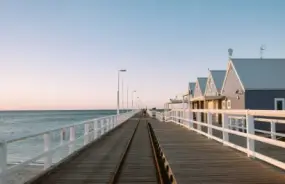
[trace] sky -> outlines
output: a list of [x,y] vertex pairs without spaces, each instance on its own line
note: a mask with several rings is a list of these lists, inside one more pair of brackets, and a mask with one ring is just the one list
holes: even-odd
[[127,69],[126,73],[121,73],[120,88],[120,92],[124,91],[124,107],[127,107],[127,87],[129,92],[129,108],[131,105],[132,91],[136,90],[135,97],[139,97],[140,103],[152,107],[162,107],[167,100],[187,91],[189,82],[196,81],[196,77],[207,77],[209,69],[226,69],[228,58],[228,47],[234,50],[233,57],[245,58],[254,57],[259,57],[259,49],[262,44],[267,45],[263,57],[274,58],[285,58],[285,0],[242,0],[238,1],[226,0],[139,0],[135,1],[131,0],[83,0],[79,1],[71,0],[28,0],[24,1],[14,0],[0,0],[0,110],[59,109],[116,109],[117,75],[119,69]]

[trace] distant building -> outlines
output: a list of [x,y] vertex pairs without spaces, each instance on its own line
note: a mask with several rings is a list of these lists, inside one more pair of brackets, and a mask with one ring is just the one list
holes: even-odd
[[[270,110],[284,110],[285,88],[285,59],[229,59],[228,65],[225,77],[222,88],[221,93],[225,98],[222,105],[224,109],[247,109]],[[259,129],[269,129],[269,123],[256,123],[255,126]],[[277,130],[285,130],[285,126],[277,125]]]
[[[222,109],[222,102],[224,98],[221,94],[221,90],[226,72],[226,70],[210,70],[209,73],[207,80],[206,87],[204,95],[206,106],[205,104],[205,108],[210,109]],[[213,115],[213,122],[217,122],[221,123],[222,119],[222,118],[221,114],[217,114]]]
[[[204,109],[205,107],[204,95],[206,86],[207,78],[205,77],[198,77],[196,82],[195,85],[194,94],[192,99],[190,99],[191,103],[192,110],[193,109]],[[201,119],[203,121],[205,120],[205,116],[202,112]],[[196,116],[194,113],[194,118],[196,118]]]
[[192,108],[191,104],[190,99],[194,98],[194,93],[196,82],[189,82],[188,86],[188,90],[189,94],[188,93],[189,104],[190,110]]

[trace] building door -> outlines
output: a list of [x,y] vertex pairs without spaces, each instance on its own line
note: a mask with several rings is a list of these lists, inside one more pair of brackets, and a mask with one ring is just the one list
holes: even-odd
[[[201,115],[201,122],[204,122],[204,118],[205,120],[204,115],[205,113],[202,112]],[[200,109],[204,109],[204,101],[201,101],[201,105]]]
[[[222,114],[219,113],[218,118],[218,123],[221,124],[222,122]],[[222,109],[222,101],[224,100],[218,100],[218,109]]]

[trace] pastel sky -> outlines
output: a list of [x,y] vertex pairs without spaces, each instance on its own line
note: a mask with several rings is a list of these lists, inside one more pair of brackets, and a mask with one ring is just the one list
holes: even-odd
[[177,94],[186,93],[188,82],[195,81],[197,77],[207,76],[207,69],[225,69],[228,57],[227,48],[234,48],[234,57],[259,57],[259,48],[261,44],[266,44],[267,49],[263,57],[285,58],[285,0],[179,0],[175,1],[159,0],[83,0],[79,1],[71,0],[1,0],[0,8],[0,109],[4,110],[15,109],[97,109],[116,108],[117,70],[125,67],[129,72],[123,74],[126,95],[126,87],[129,86],[130,91],[135,89],[142,102],[150,107],[154,106],[162,107],[164,102]]

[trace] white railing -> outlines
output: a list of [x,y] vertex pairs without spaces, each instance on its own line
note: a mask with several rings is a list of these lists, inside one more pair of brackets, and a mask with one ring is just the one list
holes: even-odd
[[[164,118],[166,122],[173,122],[207,137],[222,143],[226,146],[229,146],[247,154],[250,157],[257,158],[285,170],[285,164],[284,162],[285,158],[284,154],[285,142],[277,140],[285,136],[285,134],[276,132],[276,123],[283,125],[283,130],[285,130],[285,111],[263,110],[222,110],[200,109],[194,109],[190,111],[188,110],[175,109],[164,113]],[[268,123],[270,127],[270,130],[265,130],[257,129],[254,127],[262,123]],[[222,114],[222,120],[221,124],[213,122],[213,116],[218,114]],[[202,122],[202,112],[204,115],[204,122]],[[194,121],[193,115],[197,115]],[[276,154],[277,151],[280,154]],[[237,137],[232,137],[234,135]]]
[[152,110],[153,111],[149,110],[147,112],[149,116],[154,117],[161,121],[164,121],[164,116],[165,118],[164,113],[165,112],[161,112]]
[[[4,140],[0,140],[0,184],[5,184],[7,181],[7,176],[26,167],[28,165],[38,160],[43,158],[44,169],[46,169],[59,161],[53,161],[53,156],[55,152],[62,151],[66,151],[65,153],[61,154],[61,159],[66,158],[74,152],[78,150],[88,144],[96,140],[128,119],[138,112],[138,110],[134,110],[136,111],[132,111],[118,115],[113,115],[90,120],[85,121],[80,123],[66,126],[29,135],[16,137],[12,137],[8,139]],[[40,153],[33,157],[20,163],[9,166],[8,159],[8,145],[20,141],[24,141],[33,138],[39,137],[39,136],[43,138],[43,150],[38,150]],[[57,140],[58,144],[52,148],[51,144],[52,140],[52,135],[55,131],[60,133],[60,138]],[[75,132],[79,127],[83,127],[82,135],[76,135],[81,132]],[[84,140],[77,148],[75,143],[81,139]],[[66,141],[64,141],[66,134],[69,134],[69,139]],[[67,152],[65,149],[67,147]]]

